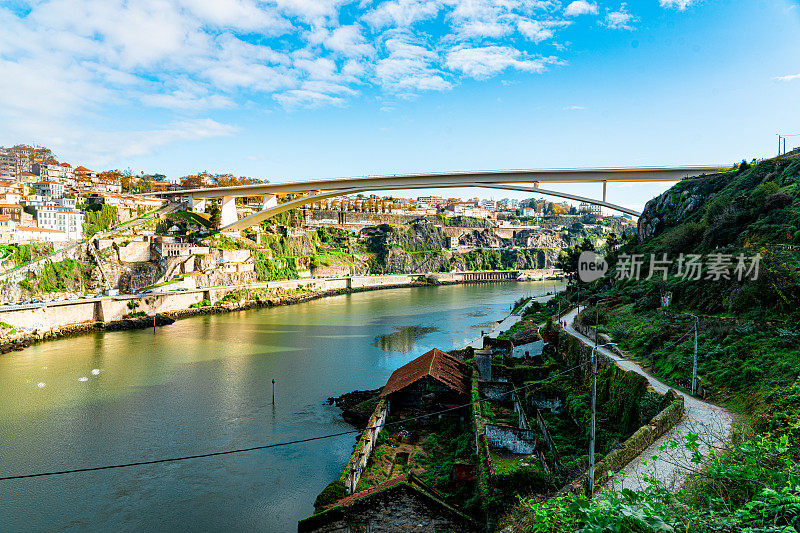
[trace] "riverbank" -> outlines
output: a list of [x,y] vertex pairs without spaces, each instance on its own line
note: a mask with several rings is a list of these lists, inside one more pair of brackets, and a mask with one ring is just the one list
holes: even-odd
[[[501,277],[507,272],[468,272],[459,279],[452,275],[447,277],[419,275],[404,275],[405,282],[396,282],[400,276],[370,276],[367,282],[362,280],[353,287],[353,278],[340,278],[347,281],[338,288],[308,288],[328,285],[329,280],[297,280],[287,287],[264,284],[250,288],[246,287],[212,288],[202,291],[167,294],[185,300],[183,308],[151,313],[141,316],[126,318],[123,314],[120,318],[108,320],[83,320],[46,327],[46,322],[35,329],[19,327],[10,316],[10,312],[0,313],[0,354],[23,349],[37,343],[101,331],[115,331],[153,327],[154,318],[156,327],[170,324],[179,319],[203,315],[215,314],[295,304],[332,296],[384,289],[446,285],[527,281],[529,276]],[[103,301],[87,302],[78,302],[73,305],[84,307],[91,306],[87,314],[93,317],[103,317]],[[105,299],[114,302],[122,300],[127,311],[140,307],[141,303],[132,304],[136,296]],[[87,313],[69,313],[68,305],[61,305],[67,315],[66,319],[86,317]],[[143,300],[163,298],[164,294],[139,297]],[[38,308],[21,310],[23,312],[36,312]],[[214,304],[211,299],[215,296],[219,298]],[[220,293],[229,290],[220,299]]]

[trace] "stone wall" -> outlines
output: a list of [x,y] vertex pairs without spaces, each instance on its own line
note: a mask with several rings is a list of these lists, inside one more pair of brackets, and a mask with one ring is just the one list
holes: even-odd
[[[650,423],[640,428],[619,447],[613,450],[605,457],[595,465],[595,487],[605,484],[611,477],[611,474],[618,472],[639,456],[652,444],[680,421],[684,414],[684,400],[683,396],[678,396],[668,406],[652,419]],[[585,474],[565,488],[565,492],[585,493],[587,491],[589,470]]]
[[381,399],[366,426],[342,474],[341,479],[350,494],[354,493],[363,470],[370,458],[378,435],[382,429],[388,414],[388,403],[386,399]]
[[[424,276],[419,274],[302,279],[255,283],[255,272],[246,272],[195,276],[198,283],[218,282],[232,284],[179,292],[169,292],[140,295],[125,295],[88,300],[75,300],[21,308],[0,308],[0,320],[19,330],[54,330],[69,325],[92,321],[105,321],[120,320],[123,316],[132,312],[129,302],[138,311],[152,314],[178,311],[205,300],[216,303],[230,293],[244,289],[279,289],[291,291],[300,289],[322,293],[356,291],[415,285]],[[468,281],[463,274],[448,274],[448,282],[454,283]]]
[[485,429],[488,442],[490,448],[500,449],[504,449],[512,453],[530,455],[536,451],[536,433],[533,431],[513,427],[490,424],[486,424]]

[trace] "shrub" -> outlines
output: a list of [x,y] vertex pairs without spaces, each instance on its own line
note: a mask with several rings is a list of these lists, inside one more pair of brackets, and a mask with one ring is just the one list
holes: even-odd
[[339,478],[325,487],[315,500],[314,504],[315,512],[321,512],[327,506],[347,496],[347,490],[345,485]]

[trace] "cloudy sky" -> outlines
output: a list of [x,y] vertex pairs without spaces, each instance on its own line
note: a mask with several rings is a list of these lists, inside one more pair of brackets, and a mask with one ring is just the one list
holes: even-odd
[[[172,178],[204,169],[283,181],[287,179],[455,170],[723,163],[775,153],[778,133],[800,133],[800,8],[798,0],[639,0],[635,1],[479,0],[51,0],[0,2],[0,144],[35,143],[52,147],[62,160],[99,169],[131,167],[134,171],[161,172]],[[612,187],[610,200],[638,207],[662,186]]]

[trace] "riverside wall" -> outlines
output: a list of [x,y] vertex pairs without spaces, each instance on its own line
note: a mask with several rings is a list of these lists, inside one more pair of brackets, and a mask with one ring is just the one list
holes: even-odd
[[252,290],[305,291],[310,294],[337,294],[385,288],[440,284],[540,279],[547,275],[546,271],[487,271],[483,272],[469,272],[372,276],[358,276],[334,278],[312,278],[205,288],[185,291],[161,292],[139,295],[125,295],[61,302],[54,302],[37,306],[13,307],[0,310],[0,321],[17,330],[47,332],[83,323],[117,321],[134,312],[142,312],[148,315],[173,313],[191,308],[195,304],[206,303],[215,304],[231,293],[241,289]]

